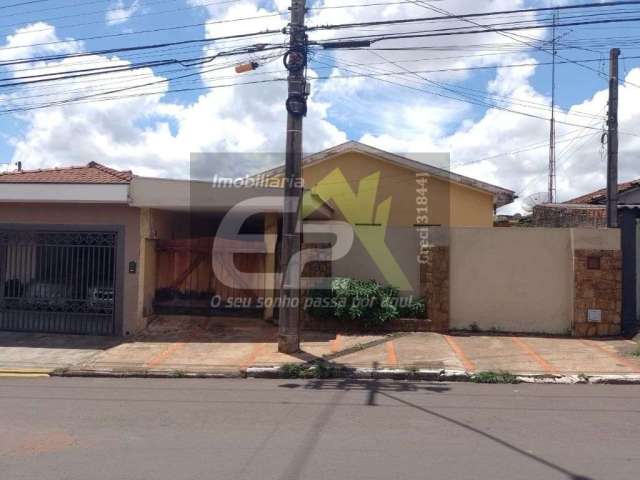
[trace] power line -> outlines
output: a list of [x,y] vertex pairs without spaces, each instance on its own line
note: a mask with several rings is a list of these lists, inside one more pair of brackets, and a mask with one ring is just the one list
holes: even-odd
[[[337,48],[334,46],[341,43],[352,42],[357,40],[368,41],[368,45],[383,41],[406,39],[428,38],[446,36],[477,34],[507,32],[525,30],[552,28],[553,24],[535,24],[526,26],[493,28],[489,27],[479,30],[463,30],[451,28],[447,29],[437,29],[423,30],[405,33],[394,33],[383,35],[365,35],[342,37],[330,40],[318,40],[310,42],[313,45],[318,45],[328,48]],[[640,21],[640,17],[635,17],[631,18],[607,19],[589,21],[561,23],[556,25],[558,27],[588,25],[606,23],[623,23],[636,22]]]
[[342,24],[326,25],[320,25],[307,27],[307,31],[324,30],[330,30],[368,26],[374,26],[391,25],[423,22],[428,21],[439,21],[447,19],[453,19],[474,18],[508,14],[509,15],[519,13],[531,13],[558,10],[598,8],[627,5],[640,5],[640,0],[629,0],[627,1],[619,1],[584,4],[576,4],[552,7],[545,7],[522,9],[497,11],[473,13],[467,14],[449,15],[445,17],[421,17],[402,19],[362,22],[355,22]]
[[21,2],[8,5],[6,5],[0,6],[0,9],[5,9],[10,8],[19,7],[31,4],[42,3],[50,0],[31,0],[29,1]]
[[[21,86],[45,82],[55,82],[72,78],[81,78],[146,68],[176,64],[184,66],[195,66],[209,63],[220,57],[224,57],[245,54],[255,53],[273,50],[282,48],[282,45],[267,46],[260,44],[228,51],[219,52],[214,55],[187,60],[170,60],[122,66],[118,65],[111,67],[106,66],[101,68],[88,69],[75,71],[80,73],[68,74],[73,72],[64,72],[21,77],[14,78],[9,80],[20,80],[16,82],[0,84],[0,88]],[[47,78],[40,78],[45,75]]]
[[[0,51],[5,50],[19,49],[27,47],[48,46],[59,44],[72,43],[83,41],[124,37],[134,35],[156,33],[188,28],[200,27],[207,25],[232,23],[280,16],[283,14],[279,12],[278,13],[263,15],[214,21],[210,21],[205,23],[199,22],[194,24],[182,25],[170,27],[163,27],[137,31],[125,32],[87,37],[83,37],[71,40],[62,40],[47,42],[35,43],[24,46],[0,47]],[[85,26],[90,24],[84,23],[77,26]],[[41,29],[40,31],[46,31],[52,29]],[[32,30],[24,33],[32,33],[35,31]],[[96,23],[103,23],[102,21]]]
[[[342,67],[337,67],[348,72],[353,73],[357,76],[362,76],[390,84],[406,88],[411,90],[451,99],[457,101],[495,109],[523,116],[540,120],[548,121],[548,118],[530,113],[512,109],[476,100],[469,99],[465,99],[439,92],[430,91],[423,88],[413,86],[395,82],[385,78],[378,78],[378,74],[369,74],[358,72]],[[579,124],[571,122],[558,120],[557,123],[569,126],[591,129],[597,129],[587,125]],[[335,76],[328,76],[324,77],[316,77],[315,80],[330,80],[336,78]],[[640,134],[627,132],[626,135],[636,136],[640,137]]]
[[[377,77],[402,76],[408,74],[418,77],[420,81],[425,81],[445,91],[471,99],[472,103],[491,108],[496,108],[500,106],[493,103],[489,103],[477,98],[478,94],[474,96],[458,90],[468,90],[474,92],[479,92],[481,97],[490,99],[494,98],[504,103],[508,101],[512,104],[516,104],[524,107],[542,110],[549,111],[548,105],[525,100],[521,100],[515,97],[503,97],[496,95],[490,95],[482,91],[445,84],[431,80],[421,76],[426,71],[418,70],[409,70],[397,65],[396,66],[405,70],[405,72],[391,72],[387,71],[381,72],[367,73],[355,72],[356,74],[342,76],[351,78],[356,77],[366,77],[373,76]],[[591,118],[600,118],[602,117],[584,112],[573,111],[570,115],[581,116]],[[447,98],[452,98],[470,103],[457,97],[451,97],[448,95],[443,95]],[[361,66],[361,64],[353,64],[349,63],[348,66]],[[330,78],[341,78],[341,76],[334,76]],[[336,64],[336,68],[343,69],[343,68]],[[429,92],[437,95],[441,95],[436,92]],[[328,64],[315,60],[322,64],[327,65]],[[325,77],[315,77],[319,79]],[[334,63],[343,63],[338,61]]]
[[162,48],[170,46],[207,44],[213,42],[232,39],[243,39],[280,33],[280,30],[266,30],[261,32],[257,32],[238,34],[220,37],[214,37],[153,44],[115,48],[85,52],[80,52],[18,59],[0,62],[0,66],[16,65],[36,62],[41,61],[51,61],[92,56],[98,56],[111,54]]

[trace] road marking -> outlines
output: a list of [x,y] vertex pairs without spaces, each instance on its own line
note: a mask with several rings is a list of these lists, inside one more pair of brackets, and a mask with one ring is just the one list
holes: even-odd
[[397,366],[398,365],[398,361],[397,354],[394,342],[390,341],[385,344],[385,348],[387,357],[387,361],[389,365],[393,366]]
[[464,369],[468,371],[472,372],[476,370],[476,366],[473,361],[470,360],[464,352],[456,340],[452,337],[448,335],[443,335],[450,348],[453,350],[455,354],[462,364]]
[[556,368],[555,368],[532,348],[529,344],[522,339],[518,337],[511,337],[513,341],[520,349],[531,357],[543,370],[547,374],[557,374],[558,372]]
[[329,343],[330,351],[332,354],[338,353],[340,351],[344,348],[344,343],[342,335],[338,334],[337,334],[335,339],[330,341]]
[[153,368],[164,362],[172,355],[186,346],[186,342],[178,342],[170,345],[158,354],[150,359],[144,366],[147,368]]
[[631,370],[635,373],[640,373],[640,367],[629,360],[628,360],[617,354],[610,351],[601,345],[597,342],[592,340],[580,340],[582,344],[595,348],[604,353],[612,359],[618,364],[620,364]]

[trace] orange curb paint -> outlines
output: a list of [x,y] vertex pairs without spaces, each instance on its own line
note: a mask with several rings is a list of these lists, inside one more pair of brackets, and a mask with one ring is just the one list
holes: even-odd
[[476,366],[473,361],[469,359],[460,346],[455,340],[454,338],[448,335],[443,335],[443,336],[448,344],[462,364],[465,370],[470,371],[476,371]]
[[343,349],[344,344],[343,339],[343,337],[339,334],[337,334],[335,339],[329,342],[330,350],[331,353],[336,353]]
[[397,354],[394,342],[390,341],[385,344],[385,348],[387,357],[387,361],[389,365],[396,366],[398,365],[398,361]]
[[524,352],[530,356],[543,370],[547,374],[556,374],[559,372],[552,365],[541,356],[527,343],[519,337],[511,337],[513,342]]
[[164,350],[155,356],[151,359],[145,364],[145,368],[153,368],[164,362],[168,358],[173,354],[183,348],[187,344],[184,342],[177,342],[179,343],[174,343],[169,346]]
[[253,365],[256,361],[259,356],[266,351],[268,344],[256,344],[253,348],[249,355],[245,358],[240,367],[241,369],[245,369]]
[[601,345],[597,342],[592,340],[580,340],[580,342],[586,346],[595,348],[604,353],[612,359],[617,363],[622,365],[630,369],[634,373],[640,373],[640,367],[629,360],[626,359],[617,354],[610,351]]

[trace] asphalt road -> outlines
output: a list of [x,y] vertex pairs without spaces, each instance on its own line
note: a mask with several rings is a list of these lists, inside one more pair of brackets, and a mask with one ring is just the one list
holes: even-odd
[[279,480],[360,479],[633,479],[640,475],[640,387],[585,385],[566,386],[442,384],[360,381],[71,379],[59,378],[28,379],[0,378],[0,479],[92,480],[273,479]]

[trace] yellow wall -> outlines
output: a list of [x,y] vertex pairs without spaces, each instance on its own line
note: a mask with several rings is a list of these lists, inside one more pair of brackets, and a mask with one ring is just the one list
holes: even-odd
[[[345,219],[339,204],[359,193],[360,180],[375,174],[379,174],[379,182],[375,199],[376,207],[389,198],[390,202],[389,226],[412,226],[417,223],[417,216],[424,213],[417,210],[420,185],[416,181],[416,173],[406,168],[359,153],[351,152],[343,154],[304,168],[303,175],[306,189],[312,189],[324,183],[325,188],[317,188],[315,192],[323,196],[330,189],[334,194],[338,189],[345,198],[332,198],[329,202],[336,210],[335,219]],[[439,224],[443,225],[489,227],[493,226],[493,198],[492,194],[430,176],[426,181],[429,224]],[[366,205],[352,206],[359,210],[354,223],[377,223],[371,214],[371,209]],[[336,168],[343,174],[346,183],[337,184]],[[375,190],[375,183],[366,182],[361,189],[370,191]]]

